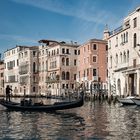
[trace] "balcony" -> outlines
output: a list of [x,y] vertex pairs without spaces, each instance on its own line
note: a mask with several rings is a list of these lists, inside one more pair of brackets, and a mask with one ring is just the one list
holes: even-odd
[[9,81],[5,81],[5,83],[17,83],[19,81],[15,80],[7,80]]
[[92,79],[94,81],[98,81],[98,76],[93,76]]
[[123,64],[119,64],[115,67],[114,72],[122,71],[127,69],[128,67],[128,63],[121,63]]
[[13,66],[8,66],[7,69],[9,70],[13,69]]
[[55,78],[47,77],[46,82],[47,83],[58,83],[60,80],[59,75],[55,75],[57,76]]
[[28,70],[23,70],[25,71],[19,71],[20,76],[21,75],[29,73],[28,72]]
[[81,81],[85,81],[89,78],[85,77],[80,78],[83,80]]
[[27,76],[23,76],[21,77],[20,78],[20,82],[18,83],[23,84],[28,84],[28,81],[29,77]]

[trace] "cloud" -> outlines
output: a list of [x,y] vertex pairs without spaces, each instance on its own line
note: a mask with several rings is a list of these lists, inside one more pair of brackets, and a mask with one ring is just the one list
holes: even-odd
[[29,44],[33,44],[37,43],[37,40],[36,40],[29,38],[21,36],[15,35],[1,34],[0,35],[0,39],[2,40],[6,40],[11,41],[11,40],[17,43],[24,43],[25,45],[25,43]]
[[39,8],[53,12],[63,15],[70,16],[84,20],[89,22],[93,22],[99,24],[106,24],[105,22],[107,21],[109,24],[113,22],[114,23],[116,23],[118,20],[118,18],[114,15],[108,11],[102,10],[104,9],[99,8],[96,6],[96,2],[87,0],[83,0],[75,1],[74,4],[71,4],[70,1],[66,1],[68,2],[67,5],[65,0],[12,0],[12,1],[17,3],[24,4]]

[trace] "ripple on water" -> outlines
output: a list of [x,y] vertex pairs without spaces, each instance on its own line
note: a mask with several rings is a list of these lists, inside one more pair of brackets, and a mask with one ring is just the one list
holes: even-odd
[[54,113],[32,112],[21,112],[9,111],[5,110],[1,105],[0,108],[0,139],[33,139],[37,140],[38,139],[47,140],[62,139],[67,140],[78,139],[76,140],[83,139],[94,139],[99,140],[106,139],[110,140],[123,139],[139,139],[140,135],[140,107],[132,106],[123,107],[117,104],[115,105],[111,104],[110,106],[105,102],[85,102],[84,106],[80,108],[64,111],[59,111]]

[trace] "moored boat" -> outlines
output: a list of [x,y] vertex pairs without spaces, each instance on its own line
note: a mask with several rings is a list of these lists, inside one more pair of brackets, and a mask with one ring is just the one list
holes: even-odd
[[119,98],[118,101],[124,105],[135,105],[135,103],[132,99],[136,98],[133,96],[129,96],[125,98]]
[[136,105],[140,106],[140,98],[133,98],[132,100]]

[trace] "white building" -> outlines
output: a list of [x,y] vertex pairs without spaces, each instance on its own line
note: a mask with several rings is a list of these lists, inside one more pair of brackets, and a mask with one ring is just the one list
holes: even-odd
[[18,53],[19,53],[19,83],[19,94],[22,95],[28,95],[32,96],[37,95],[39,91],[38,88],[38,83],[39,79],[38,77],[39,73],[38,68],[38,47],[36,46],[29,47],[27,46],[21,46]]
[[18,79],[19,75],[19,71],[18,67],[19,63],[18,57],[18,53],[20,49],[21,48],[17,46],[17,47],[11,49],[4,52],[4,62],[5,66],[4,73],[4,87],[5,89],[8,84],[12,89],[14,91],[12,92],[15,96],[15,94],[18,94],[19,90]]
[[120,27],[110,32],[108,40],[108,84],[109,94],[124,95],[130,95],[139,94],[140,92],[140,7],[138,7],[138,8],[127,16],[123,21],[123,25]]

